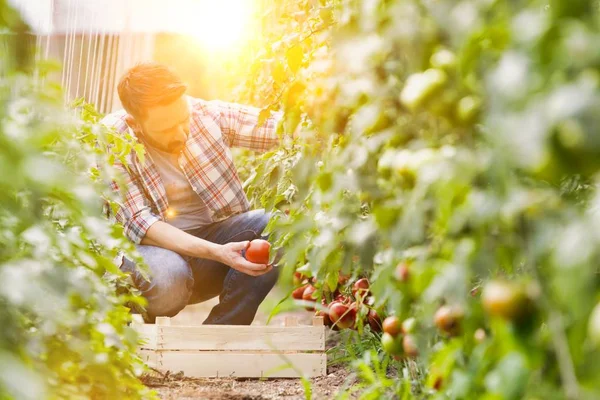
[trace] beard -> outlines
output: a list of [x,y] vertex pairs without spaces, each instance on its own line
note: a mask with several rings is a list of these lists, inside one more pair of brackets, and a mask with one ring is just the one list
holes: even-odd
[[183,150],[185,146],[185,141],[178,139],[172,141],[166,144],[161,143],[155,140],[141,132],[136,132],[136,135],[146,144],[151,147],[164,152],[172,154],[177,154]]
[[184,149],[185,143],[185,142],[178,140],[168,143],[167,150],[170,153],[177,153]]

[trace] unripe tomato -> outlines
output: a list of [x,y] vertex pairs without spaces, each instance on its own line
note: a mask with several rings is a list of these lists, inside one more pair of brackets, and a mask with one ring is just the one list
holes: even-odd
[[411,317],[403,321],[401,326],[401,330],[403,334],[413,333],[416,327],[416,319]]
[[456,64],[456,56],[450,51],[446,49],[440,49],[433,54],[430,59],[430,62],[433,67],[444,69],[449,69],[453,68]]
[[483,306],[487,313],[493,316],[498,316],[511,321],[519,320],[530,313],[531,309],[531,303],[522,285],[514,283],[501,281],[492,281],[486,285],[482,293],[482,300]]
[[400,338],[396,338],[388,333],[386,332],[381,336],[381,341],[383,349],[389,354],[393,355],[397,355],[402,354],[403,348],[402,342]]
[[459,120],[464,123],[469,123],[475,120],[480,111],[481,107],[481,100],[474,96],[466,96],[461,99],[457,104],[456,113]]
[[400,95],[400,101],[410,110],[414,112],[426,101],[447,83],[448,78],[445,72],[439,69],[431,68],[421,73],[417,73],[412,75],[408,78],[404,87]]

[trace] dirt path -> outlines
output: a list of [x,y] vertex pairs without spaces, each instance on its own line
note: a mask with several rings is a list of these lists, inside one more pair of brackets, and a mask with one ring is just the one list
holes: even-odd
[[[265,380],[232,378],[214,378],[194,379],[178,375],[163,375],[154,373],[144,378],[145,384],[155,390],[161,399],[168,400],[206,399],[211,400],[231,399],[235,400],[306,399],[305,392],[301,379],[269,379]],[[319,377],[311,379],[312,399],[333,399],[337,392],[344,389],[344,383],[348,377],[348,373],[342,367],[328,367],[327,376]],[[197,305],[189,306],[178,315],[172,319],[172,324],[183,325],[188,323],[199,324],[204,320],[213,306],[217,303],[216,299]],[[267,319],[267,310],[281,298],[281,294],[275,290],[267,299],[257,315],[253,324],[264,324]],[[312,313],[303,311],[292,311],[283,313],[274,317],[272,324],[282,323],[286,316],[293,315],[297,317],[301,323],[310,324]],[[335,337],[329,337],[329,346]]]

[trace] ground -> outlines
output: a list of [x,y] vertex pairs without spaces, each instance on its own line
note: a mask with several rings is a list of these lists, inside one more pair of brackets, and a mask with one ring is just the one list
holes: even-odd
[[[263,381],[255,379],[192,379],[179,376],[172,376],[162,377],[157,375],[146,379],[146,384],[156,390],[160,398],[166,400],[202,399],[213,400],[229,399],[240,400],[259,400],[284,399],[289,400],[306,399],[302,383],[299,379],[272,379]],[[342,389],[340,383],[345,380],[347,373],[342,367],[332,367],[328,372],[328,376],[313,378],[311,387],[313,399],[333,399],[337,391]]]
[[[306,399],[305,392],[302,381],[298,379],[270,379],[266,380],[225,378],[213,379],[194,379],[179,375],[163,374],[154,372],[144,377],[144,383],[155,390],[160,398],[166,400],[174,400],[203,399],[212,400],[231,399],[235,400]],[[326,376],[311,379],[312,399],[332,399],[338,391],[343,391],[347,384],[352,383],[347,370],[339,366],[329,366]],[[215,300],[188,307],[174,318],[177,324],[184,324],[188,321],[196,323],[203,320],[216,302]],[[264,302],[255,320],[254,324],[264,324],[267,318],[268,313],[282,296],[281,292],[274,290]],[[281,319],[288,315],[297,316],[301,322],[309,323],[312,313],[298,310],[280,313],[276,318]],[[335,344],[336,336],[333,332],[328,334],[327,347],[329,348]]]

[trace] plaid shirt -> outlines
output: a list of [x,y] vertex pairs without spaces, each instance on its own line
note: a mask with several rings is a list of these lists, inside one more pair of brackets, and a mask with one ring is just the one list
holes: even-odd
[[[234,165],[230,147],[242,147],[261,152],[266,151],[280,143],[276,132],[278,122],[282,115],[273,112],[261,126],[257,126],[261,109],[217,101],[207,101],[190,98],[191,115],[189,136],[185,148],[179,158],[179,163],[191,186],[209,208],[213,222],[224,219],[234,214],[248,211],[249,203]],[[169,206],[164,185],[157,169],[147,152],[143,164],[133,150],[127,157],[127,168],[117,160],[116,167],[124,173],[126,192],[123,203],[115,217],[123,225],[125,235],[136,244],[140,244],[150,226],[159,220],[168,221],[167,211]],[[123,133],[129,129],[125,121],[126,112],[122,110],[106,116],[101,122]],[[111,187],[114,191],[121,192],[117,182],[111,182]]]

